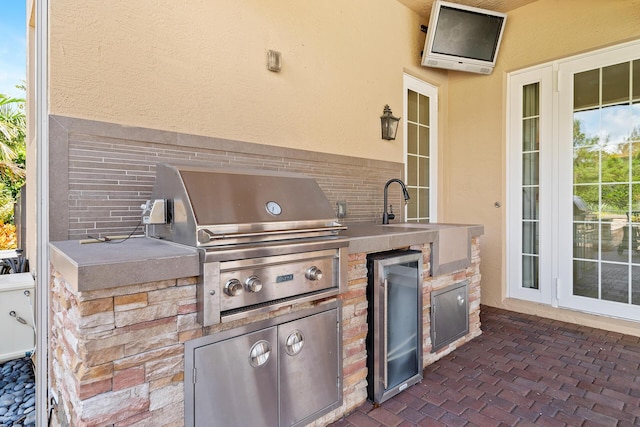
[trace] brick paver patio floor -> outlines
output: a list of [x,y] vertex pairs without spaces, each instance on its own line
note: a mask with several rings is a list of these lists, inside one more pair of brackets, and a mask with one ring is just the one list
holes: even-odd
[[483,306],[481,312],[483,334],[425,369],[423,381],[376,407],[369,401],[344,418],[334,423],[332,427],[415,426],[626,426],[640,425],[640,338]]

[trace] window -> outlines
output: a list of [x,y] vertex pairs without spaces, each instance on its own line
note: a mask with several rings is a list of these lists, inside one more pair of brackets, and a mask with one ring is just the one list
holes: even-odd
[[553,163],[553,141],[550,114],[552,107],[552,67],[542,67],[509,75],[508,120],[509,125],[508,166],[509,171],[508,198],[508,259],[507,268],[509,296],[539,302],[549,302],[551,297],[551,287],[547,285],[551,280],[551,242],[552,193],[548,187],[553,180],[553,172],[549,165]]

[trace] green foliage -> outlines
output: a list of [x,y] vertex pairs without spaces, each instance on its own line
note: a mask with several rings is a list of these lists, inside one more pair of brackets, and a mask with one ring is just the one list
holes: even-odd
[[5,188],[0,188],[0,224],[8,224],[13,223],[14,217],[14,206],[15,200],[11,193],[11,191]]
[[[26,126],[25,103],[24,99],[8,97],[0,93],[0,222],[5,223],[13,222],[13,207],[16,198],[25,181],[26,146],[25,142]],[[15,86],[24,90],[24,84]]]
[[[608,138],[603,142],[597,137],[587,138],[581,130],[581,122],[576,119],[573,126],[574,134],[574,160],[573,164],[574,184],[581,184],[574,187],[574,193],[582,199],[590,208],[592,212],[597,213],[600,217],[607,214],[626,214],[640,206],[640,185],[630,183],[640,181],[640,129],[636,126],[625,140],[616,146],[608,145]],[[629,206],[630,196],[632,204],[634,208]]]

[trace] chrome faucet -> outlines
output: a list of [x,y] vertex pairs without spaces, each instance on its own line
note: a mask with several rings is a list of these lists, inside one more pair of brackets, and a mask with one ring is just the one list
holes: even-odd
[[388,193],[388,188],[391,183],[396,182],[402,187],[403,195],[405,202],[405,204],[409,201],[410,197],[408,193],[407,189],[403,181],[399,179],[395,178],[389,180],[384,187],[384,211],[383,215],[382,224],[389,224],[389,220],[393,220],[395,217],[391,207],[391,212],[387,213]]

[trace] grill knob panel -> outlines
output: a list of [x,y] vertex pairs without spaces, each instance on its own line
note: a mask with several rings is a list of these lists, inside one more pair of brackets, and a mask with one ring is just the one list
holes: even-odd
[[245,281],[245,289],[249,292],[255,293],[259,292],[262,288],[262,282],[259,277],[255,276],[249,276]]
[[242,283],[237,279],[233,278],[229,280],[228,280],[224,286],[224,291],[227,295],[232,296],[237,296],[243,293],[243,287]]
[[308,280],[314,281],[318,281],[322,279],[323,274],[321,270],[317,267],[316,266],[312,266],[306,271],[305,276]]

